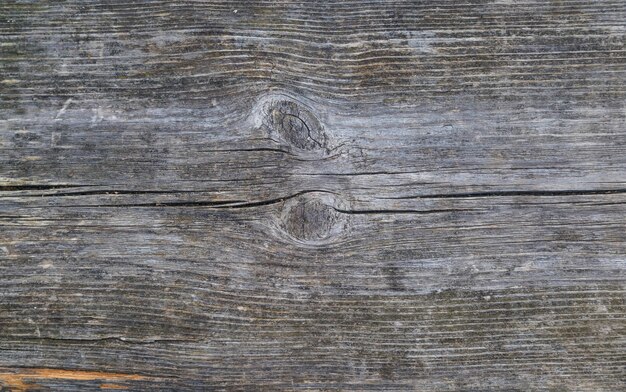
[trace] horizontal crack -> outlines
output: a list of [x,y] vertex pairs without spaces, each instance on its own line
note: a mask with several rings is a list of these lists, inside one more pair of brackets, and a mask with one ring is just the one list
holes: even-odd
[[306,190],[294,194],[278,198],[271,199],[263,201],[253,202],[247,202],[238,204],[228,205],[221,207],[217,208],[245,208],[261,206],[270,205],[282,202],[299,196],[304,194],[311,193],[329,193],[334,194],[334,192],[323,190]]
[[614,194],[621,194],[626,193],[626,189],[605,189],[603,190],[557,190],[535,191],[525,191],[521,190],[507,191],[476,192],[441,194],[431,194],[396,197],[389,197],[385,199],[422,199],[445,198],[459,198],[482,197],[524,196],[558,196],[591,195]]
[[[171,201],[140,203],[67,205],[58,207],[83,207],[87,208],[110,207],[114,208],[135,207],[210,207],[224,209],[251,208],[276,204],[309,193],[325,193],[336,194],[332,191],[312,189],[299,192],[289,195],[261,201],[230,200],[208,201]],[[605,189],[603,190],[578,190],[516,191],[468,192],[464,193],[434,194],[394,197],[386,197],[381,199],[391,199],[395,200],[406,199],[432,199],[486,197],[527,196],[557,196],[582,195],[625,194],[626,189]],[[141,191],[129,190],[93,190],[89,191],[66,192],[44,195],[28,195],[19,197],[39,197],[70,196],[130,194],[165,194],[200,193],[209,191],[181,190],[160,191],[156,190]],[[400,209],[352,210],[336,209],[337,212],[349,214],[419,214],[442,213],[465,211],[475,211],[475,209],[436,209],[432,210]],[[54,187],[76,187],[80,185],[57,185],[44,189],[55,189]],[[40,189],[41,186],[29,185],[29,189]]]
[[426,214],[447,213],[456,212],[473,211],[477,211],[474,209],[442,209],[424,210],[402,209],[393,210],[393,209],[362,210],[347,210],[339,209],[335,208],[336,211],[341,213],[348,214],[355,214],[353,215],[362,214]]
[[[191,190],[173,190],[169,191],[149,190],[86,190],[88,191],[65,192],[61,192],[46,194],[39,194],[19,195],[20,198],[33,197],[64,197],[79,196],[102,195],[131,195],[154,194],[169,194],[192,193],[199,193],[207,191]],[[0,196],[1,197],[11,197],[9,196]]]
[[[333,172],[311,173],[294,173],[294,175],[301,176],[349,176],[351,177],[360,176],[390,175],[411,174],[417,173],[414,171],[400,171],[396,172],[392,171],[373,171],[369,172],[359,172],[345,173]],[[420,182],[420,184],[439,184],[439,182]]]
[[295,155],[287,150],[276,148],[262,147],[257,148],[239,149],[220,149],[202,150],[199,152],[211,152],[220,153],[241,152],[273,152],[285,154],[290,155]]
[[50,190],[72,188],[76,188],[81,187],[87,185],[62,184],[54,184],[48,185],[38,184],[40,185],[32,184],[26,185],[0,185],[0,192],[24,191],[31,190]]
[[94,207],[151,207],[194,207],[205,206],[217,208],[228,209],[247,208],[270,205],[285,201],[307,193],[334,193],[326,190],[306,190],[290,195],[272,199],[252,202],[248,202],[241,200],[215,201],[184,201],[162,202],[145,203],[123,204],[105,204],[83,205],[72,205],[58,206],[61,207],[75,207],[73,208],[83,207],[87,208]]
[[128,338],[121,336],[109,336],[90,338],[75,338],[53,337],[26,337],[21,340],[39,340],[73,342],[95,342],[116,341],[124,343],[141,345],[159,343],[195,343],[199,341],[190,339],[170,339],[157,337],[151,338]]
[[163,202],[141,203],[110,204],[77,205],[65,205],[59,207],[83,207],[87,208],[92,207],[98,208],[99,207],[117,207],[121,208],[128,207],[193,207],[202,206],[217,207],[242,202],[241,200],[233,200],[231,201],[185,201]]

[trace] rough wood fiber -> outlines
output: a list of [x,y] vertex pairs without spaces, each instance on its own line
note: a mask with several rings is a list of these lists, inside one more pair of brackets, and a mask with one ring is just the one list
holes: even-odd
[[4,1],[0,2],[0,387],[9,390],[241,390],[616,391],[626,389],[626,2],[579,0],[545,1],[117,1]]

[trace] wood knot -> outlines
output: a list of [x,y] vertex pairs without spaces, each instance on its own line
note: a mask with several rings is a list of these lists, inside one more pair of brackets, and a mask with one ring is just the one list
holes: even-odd
[[345,207],[342,202],[331,194],[316,192],[312,192],[301,195],[289,200],[285,203],[281,217],[282,228],[289,235],[295,239],[300,241],[314,244],[327,241],[343,232],[347,224],[347,215],[339,211]]
[[312,113],[301,105],[295,102],[286,100],[279,100],[270,102],[267,112],[267,124],[271,131],[278,133],[280,137],[292,145],[304,151],[325,150],[328,148],[328,139],[320,123]]

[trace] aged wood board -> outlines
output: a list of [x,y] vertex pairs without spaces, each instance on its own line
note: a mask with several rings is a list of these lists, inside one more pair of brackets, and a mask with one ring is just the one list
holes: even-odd
[[0,1],[0,387],[8,391],[172,390],[537,391],[626,391],[626,0],[315,1],[106,0]]

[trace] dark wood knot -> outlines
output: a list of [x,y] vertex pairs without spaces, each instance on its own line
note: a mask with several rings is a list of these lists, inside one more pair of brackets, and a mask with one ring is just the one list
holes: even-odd
[[339,210],[345,208],[344,203],[331,194],[319,192],[310,192],[296,197],[286,202],[283,209],[281,220],[283,230],[292,237],[300,241],[310,243],[316,243],[325,242],[343,232],[347,226],[348,220],[348,216]]
[[283,139],[299,149],[307,151],[322,150],[327,150],[328,146],[328,139],[321,124],[314,115],[300,104],[287,100],[278,100],[270,103],[267,112],[268,116],[267,120],[269,128],[273,131],[278,133]]

